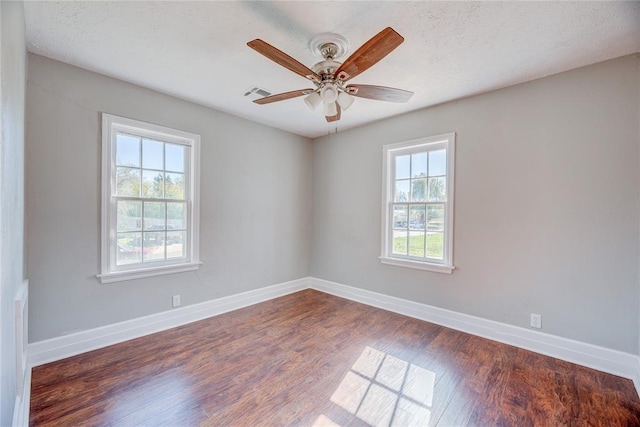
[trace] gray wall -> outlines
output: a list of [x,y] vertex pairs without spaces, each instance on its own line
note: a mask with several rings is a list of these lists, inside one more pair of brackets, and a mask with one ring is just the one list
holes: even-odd
[[[42,57],[30,54],[27,87],[26,183],[27,265],[30,282],[30,342],[37,341],[171,309],[171,295],[180,294],[184,306],[307,276],[310,247],[311,183],[312,145],[310,140]],[[94,276],[99,270],[100,201],[100,111],[201,134],[201,208],[200,253],[202,264],[200,271],[101,285]]]
[[[639,228],[640,58],[633,55],[563,73],[520,85],[407,114],[313,141],[313,221],[311,275],[316,277],[527,328],[530,312],[542,314],[543,332],[638,354],[639,284],[638,280]],[[451,276],[379,264],[380,241],[382,145],[453,131],[457,132],[454,261],[457,268]]]
[[[640,125],[640,58],[634,55],[586,67],[517,86],[415,112],[311,141],[48,59],[30,55],[27,89],[27,264],[31,287],[30,338],[32,342],[170,309],[171,295],[182,294],[183,306],[309,275],[527,328],[531,312],[543,314],[543,332],[637,354],[639,345]],[[202,192],[201,257],[204,264],[200,271],[105,285],[94,279],[99,267],[100,145],[99,114],[103,111],[202,134]],[[452,131],[457,132],[454,274],[444,275],[379,264],[382,145]]]
[[15,360],[16,360],[14,311],[13,306],[17,291],[23,280],[24,222],[24,138],[26,57],[24,9],[22,2],[13,2],[1,1],[0,6],[1,36],[0,81],[0,246],[0,371],[1,375],[0,388],[0,425],[4,426],[11,425],[16,394]]

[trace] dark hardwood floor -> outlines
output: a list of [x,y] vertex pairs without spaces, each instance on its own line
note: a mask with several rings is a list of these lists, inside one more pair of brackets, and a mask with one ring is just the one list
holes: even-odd
[[640,426],[640,402],[631,381],[485,339],[310,290],[306,290],[240,310],[42,366],[33,368],[30,421],[31,426],[132,426],[136,425],[207,426],[362,426],[369,425],[428,426]]

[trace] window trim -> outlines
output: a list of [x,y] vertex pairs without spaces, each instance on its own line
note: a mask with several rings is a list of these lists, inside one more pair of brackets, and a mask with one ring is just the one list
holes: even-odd
[[[381,255],[379,259],[381,263],[401,267],[451,274],[455,268],[453,264],[453,226],[454,212],[455,142],[456,136],[455,132],[384,145],[383,147],[382,206]],[[444,146],[447,150],[447,179],[446,191],[447,197],[445,218],[444,255],[442,262],[434,262],[406,257],[393,256],[390,248],[391,244],[390,236],[392,232],[391,221],[393,216],[390,212],[394,191],[394,178],[392,174],[394,170],[393,160],[398,153],[404,154],[422,151],[425,147]]]
[[[106,113],[102,113],[102,148],[101,219],[101,273],[96,275],[102,284],[181,272],[197,270],[201,264],[199,260],[200,176],[200,135]],[[111,241],[114,233],[113,200],[111,196],[115,183],[115,137],[117,132],[123,132],[156,139],[167,142],[190,146],[189,167],[188,178],[190,184],[187,189],[189,196],[187,200],[188,212],[187,216],[189,224],[188,234],[187,260],[167,261],[153,265],[141,265],[134,267],[115,268],[115,261],[113,257]]]

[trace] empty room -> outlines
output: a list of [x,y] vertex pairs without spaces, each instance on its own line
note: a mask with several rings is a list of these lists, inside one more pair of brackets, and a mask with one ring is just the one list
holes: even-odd
[[0,85],[0,368],[0,426],[640,426],[640,2],[214,1],[1,1]]

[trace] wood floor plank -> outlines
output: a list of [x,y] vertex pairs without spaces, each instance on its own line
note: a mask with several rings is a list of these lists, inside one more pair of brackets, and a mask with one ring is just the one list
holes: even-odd
[[32,375],[30,426],[282,426],[359,426],[415,425],[448,426],[487,425],[523,426],[640,425],[640,402],[631,381],[499,343],[315,291],[306,290],[229,313],[34,368]]

